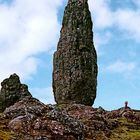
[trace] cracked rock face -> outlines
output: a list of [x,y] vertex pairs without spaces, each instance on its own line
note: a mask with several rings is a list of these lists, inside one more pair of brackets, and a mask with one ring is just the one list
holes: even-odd
[[30,96],[31,98],[31,95],[29,91],[28,90],[28,86],[24,84],[21,84],[20,80],[18,76],[19,75],[14,74],[12,75],[8,78],[4,80],[3,81],[1,84],[1,88],[2,86],[0,93],[0,112],[3,112],[4,111],[6,107],[8,107],[12,105],[18,101],[26,97],[26,96]]
[[77,104],[93,105],[96,96],[97,78],[97,57],[93,42],[92,22],[87,0],[69,0],[67,5],[65,9],[62,26],[60,37],[57,48],[57,50],[54,54],[53,63],[53,90],[55,98],[55,100],[58,104],[79,103]]

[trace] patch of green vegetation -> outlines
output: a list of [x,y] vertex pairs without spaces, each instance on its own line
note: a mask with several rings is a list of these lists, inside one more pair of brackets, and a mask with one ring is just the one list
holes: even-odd
[[0,112],[0,119],[3,115],[2,112],[1,114]]
[[12,140],[10,139],[14,138],[14,134],[12,132],[8,132],[6,131],[0,130],[0,139],[5,140]]
[[1,114],[0,112],[0,140],[9,140],[14,139],[14,133],[10,132],[7,126],[7,125],[9,121],[8,119],[4,119],[3,116],[2,112]]
[[67,104],[57,104],[56,107],[57,108],[61,110],[62,110],[67,107]]
[[122,118],[120,119],[118,119],[118,121],[120,124],[118,127],[113,130],[112,129],[112,133],[110,137],[110,140],[140,140],[140,127],[136,125],[136,124],[132,122],[128,122],[126,119]]
[[134,130],[124,131],[123,129],[119,129],[121,130],[117,132],[113,132],[112,137],[111,135],[110,140],[140,140],[140,130]]

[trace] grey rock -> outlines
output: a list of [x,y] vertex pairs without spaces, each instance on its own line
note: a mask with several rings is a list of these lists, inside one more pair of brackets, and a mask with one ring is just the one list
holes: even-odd
[[76,119],[72,117],[71,117],[67,114],[58,109],[55,109],[51,111],[47,114],[50,119],[53,119],[57,121],[62,123],[62,124],[67,126],[67,132],[64,133],[69,133],[73,134],[76,138],[78,140],[84,140],[84,127],[83,123],[82,123]]

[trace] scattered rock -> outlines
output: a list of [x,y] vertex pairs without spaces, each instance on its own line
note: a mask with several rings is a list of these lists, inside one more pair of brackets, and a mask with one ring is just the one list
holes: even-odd
[[11,118],[15,118],[19,116],[24,116],[28,118],[32,118],[36,116],[40,116],[43,114],[41,113],[45,111],[43,110],[47,110],[46,106],[38,100],[32,97],[26,97],[8,108],[5,109],[4,114],[6,117]]
[[77,140],[84,140],[84,135],[83,130],[84,128],[82,123],[76,119],[72,117],[60,110],[56,109],[53,110],[48,113],[49,118],[50,118],[62,123],[62,124],[67,126],[68,128],[67,133],[70,133],[75,135]]
[[140,130],[140,110],[127,109],[123,108],[117,110],[109,111],[104,110],[102,107],[98,108],[94,108],[89,106],[82,105],[82,104],[57,105],[49,106],[51,105],[46,105],[42,103],[38,100],[34,98],[30,97],[26,97],[8,108],[3,112],[5,113],[0,115],[0,135],[3,139],[7,136],[13,140],[71,140],[119,140],[123,139],[127,140],[132,139],[130,140],[135,140],[140,138],[139,132]]
[[11,106],[4,111],[4,116],[10,120],[8,125],[9,129],[15,133],[17,138],[18,137],[19,137],[23,139],[29,138],[27,139],[35,140],[41,137],[41,140],[45,137],[46,138],[50,140],[56,139],[57,140],[58,138],[66,140],[70,138],[72,138],[75,140],[84,140],[84,128],[82,122],[79,122],[77,119],[70,116],[65,112],[64,111],[59,109],[55,106],[52,108],[49,106],[42,103],[38,100],[34,98],[30,97],[28,97],[16,103],[12,106]]

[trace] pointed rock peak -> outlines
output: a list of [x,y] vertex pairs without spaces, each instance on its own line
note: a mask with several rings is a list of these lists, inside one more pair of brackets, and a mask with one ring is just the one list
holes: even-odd
[[80,5],[85,4],[89,1],[87,0],[68,0],[68,5],[71,4],[75,4],[76,5],[77,3],[77,6],[82,6]]
[[78,103],[88,105],[92,105],[96,96],[97,76],[97,57],[93,42],[92,22],[87,0],[69,0],[67,5],[65,9],[60,37],[57,48],[57,50],[54,54],[53,65],[53,88],[55,99],[58,104],[68,103]]
[[3,79],[3,82],[1,84],[2,87],[6,85],[15,84],[13,83],[17,84],[15,83],[20,83],[20,79],[18,75],[14,73],[15,74],[10,75],[10,77],[5,79],[4,81]]
[[8,107],[12,105],[18,101],[26,97],[26,96],[30,96],[30,97],[32,96],[28,90],[28,86],[24,84],[21,84],[20,79],[18,75],[14,73],[15,74],[10,75],[10,77],[5,79],[5,80],[2,81],[1,85],[0,100],[0,112],[3,112],[4,111],[6,107]]
[[15,79],[16,80],[17,78],[17,81],[21,81],[20,80],[19,76],[15,73],[11,75],[10,75],[9,79]]

